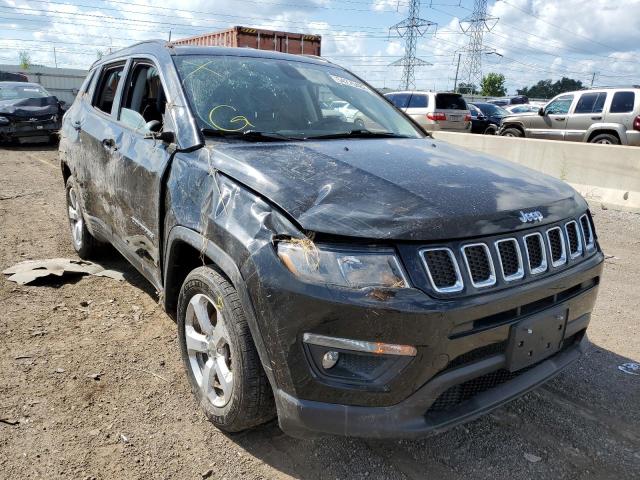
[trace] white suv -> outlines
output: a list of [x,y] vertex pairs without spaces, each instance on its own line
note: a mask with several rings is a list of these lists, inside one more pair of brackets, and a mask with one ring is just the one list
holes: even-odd
[[504,136],[562,140],[607,144],[616,144],[640,146],[640,86],[629,88],[603,88],[564,93],[557,96],[539,110],[538,115],[532,114],[512,115],[505,118],[499,133]]
[[385,94],[386,98],[411,117],[427,131],[442,130],[465,132],[471,131],[471,114],[468,106],[461,94],[413,91],[400,91]]

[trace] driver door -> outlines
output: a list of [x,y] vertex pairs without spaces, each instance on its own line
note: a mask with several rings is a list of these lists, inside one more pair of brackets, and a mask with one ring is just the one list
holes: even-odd
[[123,90],[122,99],[117,114],[117,130],[113,139],[112,163],[114,183],[113,190],[119,207],[118,218],[114,220],[113,230],[116,247],[133,263],[137,266],[156,287],[161,285],[159,238],[160,224],[160,198],[162,176],[171,156],[167,145],[151,136],[165,129],[174,131],[174,127],[168,127],[165,122],[169,115],[165,115],[167,101],[166,92],[158,69],[151,60],[134,59],[128,71]]
[[565,138],[568,115],[574,100],[574,94],[564,94],[557,97],[544,107],[544,115],[531,116],[531,124],[528,134],[529,137],[543,139],[562,140]]

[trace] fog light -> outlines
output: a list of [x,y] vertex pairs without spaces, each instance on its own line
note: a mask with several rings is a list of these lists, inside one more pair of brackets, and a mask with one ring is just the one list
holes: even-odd
[[339,353],[336,351],[329,351],[324,354],[324,355],[322,359],[322,365],[324,369],[330,369],[335,366],[339,359]]

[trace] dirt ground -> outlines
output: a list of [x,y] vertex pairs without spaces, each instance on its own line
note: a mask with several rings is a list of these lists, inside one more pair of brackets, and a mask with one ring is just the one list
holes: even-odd
[[[152,288],[116,253],[105,254],[104,265],[125,272],[126,282],[92,276],[34,286],[19,286],[0,277],[0,477],[8,479],[39,478],[108,479],[115,478],[242,479],[417,479],[640,478],[640,376],[627,375],[616,368],[625,362],[640,361],[640,215],[595,208],[595,222],[608,259],[598,302],[589,331],[592,344],[589,353],[570,369],[545,386],[475,422],[422,441],[379,442],[335,437],[303,442],[284,435],[275,422],[250,432],[228,437],[207,422],[192,398],[180,359],[174,322],[162,312]],[[74,256],[65,215],[63,187],[55,147],[0,149],[0,270],[23,260]]]

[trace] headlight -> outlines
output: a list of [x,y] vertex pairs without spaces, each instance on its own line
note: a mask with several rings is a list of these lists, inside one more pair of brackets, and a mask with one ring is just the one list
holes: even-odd
[[394,252],[389,250],[350,249],[323,245],[319,247],[309,240],[295,240],[278,243],[278,256],[286,267],[295,275],[301,279],[315,283],[324,283],[354,288],[373,287],[408,288],[409,284],[405,274]]
[[6,125],[10,123],[9,119],[7,117],[1,116],[0,117],[0,125]]

